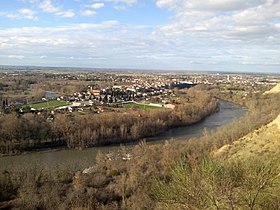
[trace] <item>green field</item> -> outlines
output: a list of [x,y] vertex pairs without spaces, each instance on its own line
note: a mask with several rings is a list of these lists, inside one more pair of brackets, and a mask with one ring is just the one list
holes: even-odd
[[124,108],[128,108],[141,109],[161,109],[162,107],[153,106],[145,104],[139,104],[132,102],[128,103],[125,103],[120,106],[120,107]]
[[62,101],[52,100],[54,101],[49,101],[33,104],[29,104],[24,107],[27,107],[37,109],[47,109],[51,108],[49,109],[55,108],[60,106],[69,105],[69,102],[68,102],[61,100]]

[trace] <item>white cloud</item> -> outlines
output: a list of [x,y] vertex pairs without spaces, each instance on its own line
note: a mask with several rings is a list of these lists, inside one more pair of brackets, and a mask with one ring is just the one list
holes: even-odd
[[114,9],[119,10],[126,10],[127,8],[127,6],[123,5],[118,5],[114,6]]
[[203,38],[207,41],[216,40],[221,40],[227,42],[236,41],[253,42],[263,44],[263,42],[271,42],[268,37],[279,37],[280,35],[276,34],[276,26],[274,21],[280,19],[280,1],[262,0],[250,0],[246,1],[240,0],[230,0],[226,1],[222,0],[190,0],[186,1],[180,0],[156,0],[157,7],[166,8],[173,11],[175,15],[172,22],[160,28],[160,31],[165,33],[168,36],[179,36],[183,39],[188,36]]
[[[246,1],[236,0],[155,0],[156,5],[162,9],[170,10],[174,16],[169,18],[169,22],[157,26],[125,25],[115,20],[103,22],[98,24],[85,23],[81,24],[68,24],[57,27],[29,27],[0,29],[0,63],[4,63],[6,59],[1,58],[10,56],[25,55],[24,59],[14,58],[17,63],[30,61],[36,64],[98,67],[135,68],[180,69],[233,70],[240,70],[248,68],[257,69],[279,69],[280,23],[280,1],[266,0],[250,0]],[[45,11],[51,14],[71,17],[75,16],[75,11],[63,9],[61,5],[53,4],[57,1],[44,0],[45,4]],[[113,7],[126,8],[138,2],[135,0],[103,0],[90,2],[113,2]],[[94,16],[97,12],[87,6],[78,14],[85,16]],[[22,12],[28,18],[28,11]],[[9,14],[0,13],[3,17]],[[19,11],[10,15],[18,15]],[[95,6],[95,9],[102,6]]]
[[119,3],[128,4],[126,5],[131,5],[137,3],[137,0],[104,0],[106,2]]
[[15,13],[1,12],[0,11],[0,16],[3,16],[10,19],[23,19],[36,20],[38,19],[36,15],[37,14],[36,11],[30,9],[24,8],[20,8],[22,9],[18,9]]
[[137,0],[102,0],[102,2],[101,2],[90,4],[92,5],[86,5],[86,6],[91,8],[94,9],[99,9],[104,7],[106,5],[103,2],[108,2],[113,3],[113,8],[117,10],[125,10],[129,7],[137,3],[139,1]]
[[75,12],[72,11],[74,10],[68,10],[64,11],[61,11],[54,14],[61,17],[70,18],[71,18],[75,16]]
[[[223,67],[227,70],[231,66],[237,65],[244,66],[248,65],[252,66],[262,63],[269,69],[272,64],[276,64],[280,59],[279,51],[277,46],[271,47],[268,45],[263,46],[255,45],[247,45],[245,49],[242,42],[237,42],[233,44],[227,43],[223,41],[212,39],[212,36],[206,39],[205,37],[199,38],[186,34],[174,36],[173,32],[177,27],[166,29],[171,30],[170,34],[162,33],[162,28],[152,34],[146,31],[151,26],[144,26],[122,25],[117,21],[113,20],[97,24],[79,24],[65,25],[53,28],[30,27],[7,29],[0,30],[0,43],[5,43],[0,50],[0,54],[8,56],[11,55],[25,55],[24,59],[20,60],[19,57],[13,57],[19,62],[32,62],[37,65],[57,65],[99,67],[134,68],[196,69],[207,69]],[[274,41],[279,42],[276,38]]]
[[155,0],[157,6],[160,7],[167,7],[169,9],[174,9],[172,8],[176,6],[176,2],[173,0]]
[[88,6],[91,8],[94,9],[99,9],[104,7],[106,5],[103,3],[94,3]]
[[[137,29],[132,26],[121,25],[118,21],[112,20],[97,24],[81,24],[65,25],[53,28],[29,27],[20,28],[0,29],[0,43],[5,43],[6,46],[0,47],[0,54],[5,55],[25,55],[24,62],[31,62],[35,65],[64,65],[73,65],[90,66],[94,67],[104,65],[116,67],[120,67],[128,59],[137,52],[138,53],[145,54],[152,46],[155,47],[153,44],[147,43],[141,31],[145,31],[145,27]],[[0,62],[5,63],[5,61],[0,58]]]
[[257,6],[265,2],[265,0],[246,0],[248,1],[240,0],[226,0],[228,1],[220,0],[207,0],[209,1],[198,0],[196,1],[192,0],[191,3],[192,4],[186,5],[187,8],[199,10],[222,11],[228,11],[244,9]]
[[[47,48],[51,49],[54,47],[61,47],[66,49],[67,52],[68,47],[81,45],[81,47],[95,47],[95,44],[89,44],[93,41],[88,40],[95,39],[101,40],[106,39],[111,35],[110,31],[113,31],[119,28],[119,23],[113,20],[111,21],[106,21],[102,23],[98,24],[80,24],[66,25],[54,28],[28,27],[19,28],[1,29],[0,32],[0,40],[1,46],[3,43],[2,50],[7,52],[11,51],[18,52],[9,54],[14,55],[19,54],[19,50],[22,50],[28,52],[37,54],[37,51],[43,50]],[[109,39],[115,39],[113,37]],[[47,54],[41,53],[43,54],[47,56]],[[83,36],[86,34],[88,36]]]
[[26,3],[35,4],[33,3],[38,3],[38,0],[17,0],[17,1]]
[[20,15],[24,18],[32,20],[36,20],[37,19],[36,14],[36,12],[30,9],[22,8],[24,9],[19,9],[18,11]]
[[43,0],[43,1],[39,3],[39,8],[42,9],[43,12],[49,13],[53,13],[54,15],[66,18],[71,18],[75,16],[75,12],[74,11],[70,9],[66,10],[64,10],[60,7],[53,4],[52,0]]
[[262,4],[264,4],[268,1],[272,2],[270,1],[272,0],[246,0],[248,1],[240,0],[187,0],[189,1],[181,0],[155,0],[156,5],[159,7],[163,7],[177,11],[189,10],[196,11],[224,11],[222,12],[237,10],[245,9],[258,6]]
[[8,55],[8,58],[23,59],[24,59],[25,56],[21,55]]
[[43,0],[39,5],[39,6],[44,12],[51,13],[55,13],[60,11],[60,8],[56,6],[54,6],[51,0]]
[[96,15],[96,12],[91,10],[84,10],[86,11],[81,11],[80,15],[81,14],[83,16],[87,16],[88,17]]

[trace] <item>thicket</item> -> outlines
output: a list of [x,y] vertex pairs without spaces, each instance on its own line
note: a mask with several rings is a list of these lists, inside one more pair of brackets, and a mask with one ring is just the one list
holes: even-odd
[[47,116],[43,115],[39,116],[31,113],[18,117],[12,114],[4,115],[0,117],[0,152],[8,154],[44,145],[50,146],[63,144],[70,148],[84,148],[88,147],[128,142],[137,140],[144,137],[157,135],[169,128],[192,124],[198,122],[218,109],[218,102],[206,93],[196,90],[190,90],[181,93],[181,97],[187,98],[191,101],[180,105],[174,110],[167,109],[149,110],[144,110],[124,112],[119,113],[115,112],[97,114],[77,115],[78,114],[69,115],[56,113],[53,121],[47,120]]
[[1,172],[0,179],[0,185],[1,199],[0,208],[39,209],[176,209],[280,209],[279,166],[280,157],[258,157],[241,161],[231,161],[211,158],[210,153],[216,148],[233,141],[243,135],[270,121],[280,113],[279,101],[280,95],[258,95],[251,102],[255,107],[243,118],[212,133],[205,131],[203,138],[186,141],[172,141],[159,145],[147,145],[144,141],[131,150],[132,159],[124,162],[121,157],[128,152],[123,148],[111,155],[110,161],[105,154],[99,153],[96,158],[96,164],[88,169],[88,173],[82,173],[85,166],[82,162],[80,168],[71,168],[67,167],[54,170],[32,166],[28,167],[7,169]]
[[269,159],[259,158],[250,159],[242,162],[240,161],[231,162],[214,160],[210,158],[206,158],[193,165],[187,161],[182,161],[171,168],[167,177],[157,179],[152,188],[153,198],[158,201],[155,209],[232,209],[246,209],[250,210],[257,209],[280,209],[280,192],[279,161]]

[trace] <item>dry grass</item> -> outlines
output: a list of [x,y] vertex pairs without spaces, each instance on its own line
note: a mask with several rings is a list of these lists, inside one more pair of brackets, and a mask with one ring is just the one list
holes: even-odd
[[265,92],[264,94],[271,94],[276,93],[280,93],[280,83],[278,84],[271,89]]
[[[264,125],[258,129],[252,132],[237,140],[230,144],[227,144],[218,149],[219,150],[213,152],[214,157],[220,157],[233,160],[240,159],[245,159],[256,156],[262,156],[264,155],[272,157],[273,156],[279,157],[280,151],[280,113],[273,121],[266,125]],[[280,92],[280,83],[274,87],[270,90],[265,92],[264,95],[270,95],[273,97],[274,93],[276,97]]]
[[268,124],[263,126],[259,129],[245,136],[234,142],[230,145],[226,145],[222,147],[215,152],[214,156],[232,159],[244,159],[252,156],[259,155],[275,155],[279,154],[280,150],[280,114],[275,120]]

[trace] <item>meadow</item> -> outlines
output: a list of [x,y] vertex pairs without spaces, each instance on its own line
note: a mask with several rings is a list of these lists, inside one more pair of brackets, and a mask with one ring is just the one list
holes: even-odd
[[53,101],[47,101],[38,103],[30,104],[26,105],[26,107],[37,109],[48,109],[55,108],[61,106],[69,105],[69,102],[61,100],[60,101],[56,100],[51,100]]
[[138,103],[132,102],[128,102],[130,103],[125,103],[120,106],[120,107],[124,108],[135,109],[140,109],[144,110],[149,109],[161,109],[162,107],[155,106],[147,104]]

